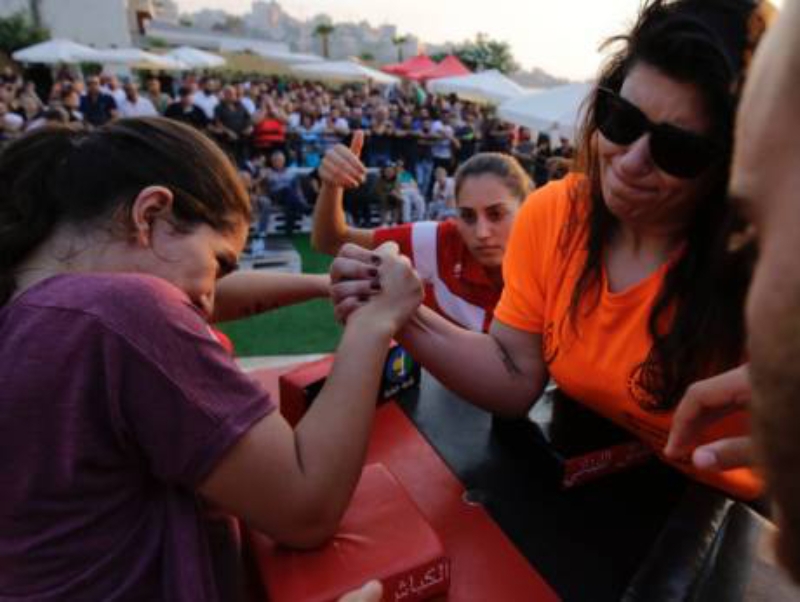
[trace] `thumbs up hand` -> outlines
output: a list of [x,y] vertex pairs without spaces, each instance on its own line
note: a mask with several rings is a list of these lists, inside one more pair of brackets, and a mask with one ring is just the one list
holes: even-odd
[[326,184],[337,187],[350,188],[355,188],[365,183],[367,171],[359,157],[363,147],[365,133],[361,130],[355,130],[350,147],[339,144],[332,148],[326,153],[319,170],[320,179]]

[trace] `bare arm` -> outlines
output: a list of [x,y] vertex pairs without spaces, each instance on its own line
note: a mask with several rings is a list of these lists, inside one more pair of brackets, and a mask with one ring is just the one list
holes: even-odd
[[798,410],[800,339],[797,327],[800,310],[800,271],[797,264],[800,209],[798,194],[800,183],[800,123],[796,117],[800,94],[800,2],[786,2],[777,21],[758,47],[740,104],[730,188],[734,196],[741,200],[755,227],[759,244],[759,255],[751,285],[746,309],[753,392],[753,427],[758,459],[763,467],[782,533],[779,542],[779,555],[796,580],[800,581],[800,550],[798,528],[797,468],[800,464],[800,444]]
[[218,322],[243,318],[281,307],[321,297],[327,297],[330,279],[328,275],[288,274],[253,270],[245,272],[237,272],[223,278],[217,283],[215,306],[212,322]]
[[354,135],[350,150],[341,144],[327,152],[319,171],[322,184],[314,212],[311,239],[313,247],[317,250],[334,256],[345,243],[352,243],[368,249],[374,248],[373,235],[372,230],[350,227],[346,222],[343,204],[343,187],[357,187],[365,180],[366,170],[358,157],[362,148],[364,137],[363,132],[357,131]]
[[313,247],[318,251],[331,255],[336,255],[341,247],[347,243],[353,243],[368,249],[374,248],[373,235],[372,230],[352,227],[347,224],[343,204],[343,188],[327,182],[323,180],[314,210],[311,239]]
[[474,332],[456,326],[426,307],[420,307],[396,338],[428,370],[449,389],[464,399],[492,412],[509,415],[524,415],[542,392],[548,377],[541,350],[542,335],[524,332],[494,321],[489,333]]
[[[298,547],[312,547],[320,544],[334,533],[351,497],[363,465],[383,362],[392,335],[422,301],[422,287],[407,259],[398,255],[396,245],[385,245],[376,251],[381,260],[379,271],[382,292],[354,312],[348,321],[331,373],[315,402],[294,431],[276,411],[255,424],[218,463],[199,489],[205,497],[282,543]],[[368,278],[374,266],[364,265],[364,276]],[[332,270],[332,278],[336,279],[336,261]]]

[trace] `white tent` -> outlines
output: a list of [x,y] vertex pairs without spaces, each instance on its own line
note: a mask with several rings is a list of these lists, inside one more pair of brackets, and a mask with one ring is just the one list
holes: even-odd
[[189,69],[188,65],[172,57],[165,55],[159,55],[147,52],[137,48],[114,48],[110,49],[101,49],[96,51],[91,61],[106,64],[124,65],[131,68],[144,69],[183,70]]
[[13,59],[20,62],[31,63],[58,64],[74,64],[82,62],[91,62],[95,60],[96,51],[90,47],[79,44],[66,39],[54,39],[33,45],[17,51],[12,54]]
[[464,100],[481,103],[499,104],[510,99],[516,98],[532,91],[521,86],[495,69],[466,75],[436,79],[429,82],[427,87],[429,91],[439,94],[455,94],[460,98]]
[[296,65],[312,63],[323,63],[324,59],[316,55],[310,54],[275,51],[266,51],[257,49],[253,52],[261,57],[273,62],[286,65]]
[[390,84],[399,82],[398,78],[354,62],[344,61],[332,61],[328,62],[300,64],[292,67],[292,71],[297,75],[305,78],[337,83],[356,82],[365,82],[370,81],[382,84]]
[[223,57],[188,46],[181,46],[170,51],[164,55],[174,59],[192,68],[200,69],[203,68],[213,68],[222,66],[226,62]]
[[505,102],[498,107],[498,115],[504,120],[542,132],[546,132],[555,130],[561,135],[573,138],[581,116],[583,103],[593,88],[593,84],[587,83],[577,83],[557,87],[525,95]]

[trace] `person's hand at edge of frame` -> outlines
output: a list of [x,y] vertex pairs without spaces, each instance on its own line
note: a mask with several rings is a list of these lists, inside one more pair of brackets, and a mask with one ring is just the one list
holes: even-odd
[[710,426],[731,414],[748,408],[751,398],[751,388],[747,364],[737,368],[694,384],[688,388],[686,393],[677,406],[667,444],[664,449],[664,454],[668,459],[679,461],[689,458],[694,467],[703,470],[721,471],[753,465],[753,446],[751,436],[729,437],[698,445],[702,433]]
[[383,587],[380,581],[372,580],[359,589],[349,593],[340,598],[338,602],[380,602],[383,594]]

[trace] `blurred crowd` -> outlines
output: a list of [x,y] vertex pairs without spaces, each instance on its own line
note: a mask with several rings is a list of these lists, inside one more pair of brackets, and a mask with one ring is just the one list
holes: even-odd
[[492,107],[461,101],[457,97],[428,94],[416,84],[386,87],[355,85],[333,89],[318,82],[302,82],[273,78],[244,81],[229,81],[190,74],[179,80],[150,77],[122,82],[115,75],[92,75],[84,78],[65,72],[44,88],[8,69],[3,71],[0,92],[0,144],[45,123],[70,123],[92,128],[119,117],[164,116],[187,123],[214,138],[240,168],[259,209],[259,232],[266,233],[270,207],[281,207],[287,216],[287,231],[311,208],[319,185],[315,173],[326,151],[338,144],[349,144],[354,130],[366,132],[362,160],[373,170],[367,189],[348,195],[348,211],[357,223],[369,223],[377,206],[382,224],[450,217],[454,209],[453,173],[459,165],[477,152],[490,151],[513,154],[538,186],[566,174],[574,152],[569,140],[553,132],[534,133],[498,119]]

